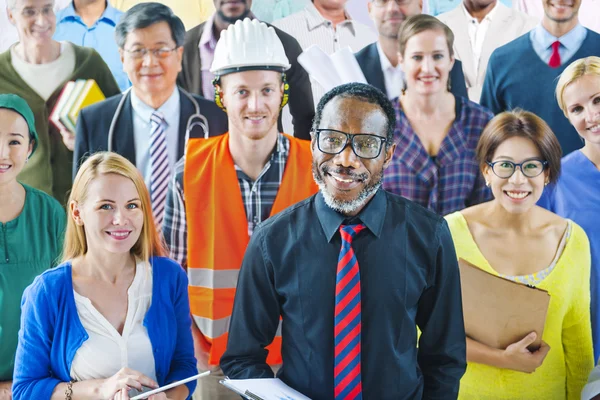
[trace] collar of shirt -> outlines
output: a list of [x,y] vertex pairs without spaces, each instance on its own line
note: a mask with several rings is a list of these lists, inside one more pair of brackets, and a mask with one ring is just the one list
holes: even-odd
[[[114,26],[118,23],[120,15],[123,13],[110,5],[110,2],[107,1],[105,10],[96,23],[103,21],[107,22]],[[81,20],[81,18],[76,12],[74,6],[74,2],[71,2],[67,7],[57,13],[56,18],[59,23],[65,20]]]
[[217,42],[217,38],[215,37],[213,29],[215,14],[212,14],[208,19],[205,24],[199,43],[199,47],[207,47],[211,50],[214,51]]
[[[287,160],[289,149],[289,145],[288,140],[283,134],[279,134],[274,150],[271,154],[268,161],[263,168],[256,181],[259,181],[274,163],[277,157],[281,155]],[[251,182],[252,180],[238,165],[234,163],[234,167],[236,171],[238,178]]]
[[531,32],[531,40],[541,46],[545,49],[549,49],[555,41],[559,40],[561,44],[561,47],[565,47],[568,51],[577,51],[586,36],[587,32],[585,28],[581,24],[577,24],[572,30],[559,38],[555,37],[544,28],[540,22]]
[[492,10],[483,18],[481,22],[480,22],[475,18],[471,15],[464,5],[465,4],[461,2],[461,6],[467,18],[469,24],[473,23],[478,24],[482,23],[487,20],[487,21],[491,22],[497,10],[500,3],[500,1],[498,1]]
[[383,50],[378,40],[376,44],[380,59],[381,66],[383,71],[391,69],[399,71],[402,71],[401,67],[399,63],[396,67],[393,66],[385,54]]
[[179,91],[176,86],[172,94],[163,105],[156,110],[142,101],[135,93],[133,89],[131,91],[131,103],[133,110],[143,121],[150,123],[151,119],[152,113],[156,111],[160,112],[164,117],[166,126],[170,126],[168,121],[172,121],[174,116],[178,115],[180,108],[180,96]]
[[[386,195],[383,189],[379,189],[363,209],[355,218],[360,219],[365,225],[375,236],[379,238],[381,234],[386,214],[387,204]],[[329,243],[331,241],[336,232],[338,232],[340,226],[348,217],[332,209],[326,203],[320,190],[315,198],[315,208],[320,224]]]
[[[310,31],[315,29],[322,25],[332,25],[331,21],[325,19],[311,1],[311,2],[307,4],[304,10],[305,11],[308,29]],[[337,25],[348,25],[353,35],[355,35],[356,31],[354,25],[354,21],[345,9],[344,11],[346,20]]]

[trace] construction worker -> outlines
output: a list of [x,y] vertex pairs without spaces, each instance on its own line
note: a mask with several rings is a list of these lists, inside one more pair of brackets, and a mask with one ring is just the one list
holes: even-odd
[[[227,344],[228,332],[239,269],[250,237],[256,226],[269,217],[310,196],[318,191],[311,172],[311,154],[310,143],[279,132],[277,122],[281,110],[288,100],[288,86],[285,72],[290,66],[282,44],[273,28],[256,20],[245,19],[237,22],[224,31],[216,46],[211,72],[215,73],[215,102],[227,112],[229,132],[221,136],[207,139],[191,139],[188,144],[186,154],[178,164],[169,190],[163,231],[172,258],[178,261],[187,269],[196,355],[200,369],[211,369],[211,375],[200,380],[194,399],[238,399],[240,397],[218,383],[223,376],[218,364]],[[268,363],[275,366],[281,363],[280,345],[282,337],[278,336],[269,347]]]

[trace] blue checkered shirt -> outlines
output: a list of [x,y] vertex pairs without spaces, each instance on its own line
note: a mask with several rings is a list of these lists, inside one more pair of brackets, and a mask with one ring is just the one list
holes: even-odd
[[456,97],[456,118],[443,142],[435,159],[429,155],[401,108],[399,99],[392,101],[396,112],[396,128],[393,136],[397,146],[390,165],[385,171],[383,186],[386,190],[416,202],[440,215],[445,215],[491,199],[491,193],[487,187],[475,157],[475,150],[482,131],[493,116],[491,112],[475,103],[461,97]]

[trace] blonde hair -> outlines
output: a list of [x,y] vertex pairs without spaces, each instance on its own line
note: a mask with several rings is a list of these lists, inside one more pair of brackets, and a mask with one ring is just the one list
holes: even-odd
[[[160,236],[157,231],[153,218],[149,193],[142,176],[136,167],[129,161],[116,153],[106,152],[99,152],[88,158],[81,166],[74,180],[68,203],[69,205],[73,202],[83,205],[87,198],[89,186],[94,179],[101,175],[108,174],[116,174],[128,178],[134,183],[141,202],[141,208],[144,215],[142,231],[137,241],[131,250],[131,254],[144,261],[148,261],[153,256],[163,256],[166,252]],[[86,254],[88,250],[87,240],[83,226],[76,224],[71,214],[68,218],[63,251],[63,262]]]
[[585,58],[579,59],[570,64],[561,74],[558,81],[555,94],[560,108],[567,117],[567,107],[564,101],[564,92],[567,86],[585,75],[593,75],[600,76],[600,57],[594,56],[590,56]]

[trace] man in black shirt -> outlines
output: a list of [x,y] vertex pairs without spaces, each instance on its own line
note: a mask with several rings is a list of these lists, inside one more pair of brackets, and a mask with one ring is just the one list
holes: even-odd
[[[237,379],[274,377],[267,363],[265,346],[272,342],[282,317],[282,367],[277,374],[285,383],[313,399],[455,399],[466,364],[466,349],[459,275],[454,245],[444,219],[410,201],[380,189],[384,170],[392,158],[395,148],[392,139],[395,116],[392,106],[383,93],[368,85],[353,83],[335,88],[323,97],[318,106],[312,132],[313,174],[320,188],[320,192],[267,220],[257,228],[248,246],[240,273],[229,335],[228,348],[221,360],[221,367],[227,376]],[[423,332],[417,340],[417,326]]]

